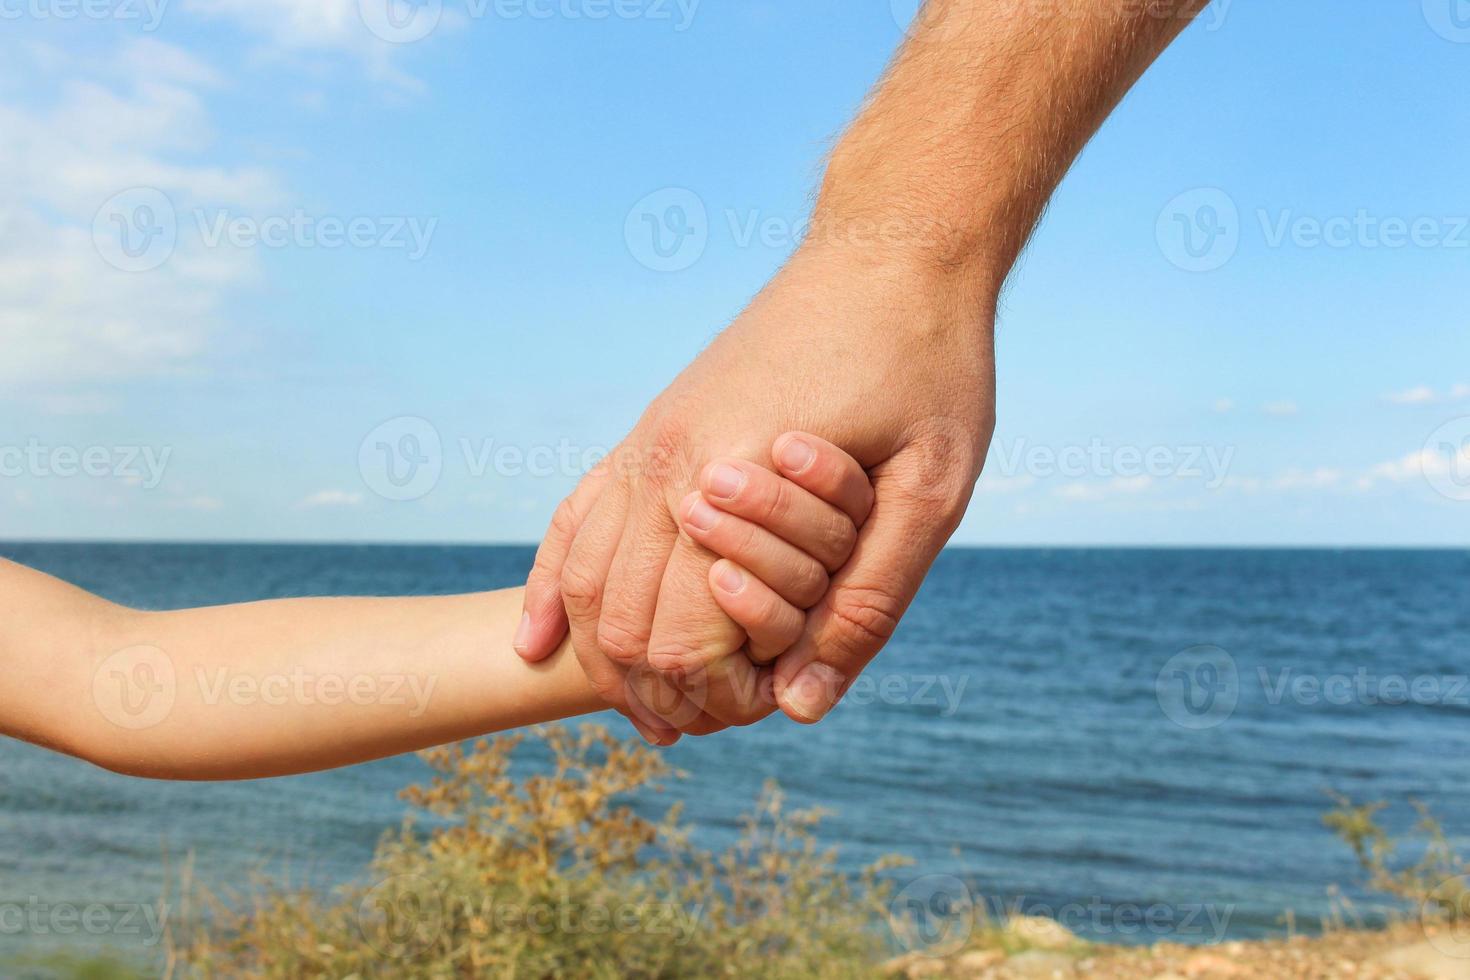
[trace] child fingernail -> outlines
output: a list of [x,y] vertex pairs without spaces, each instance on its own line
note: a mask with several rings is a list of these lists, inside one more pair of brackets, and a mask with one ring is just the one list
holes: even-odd
[[531,618],[528,612],[524,612],[512,643],[513,648],[519,653],[523,654],[528,650],[531,631]]
[[709,490],[714,496],[726,499],[734,498],[744,484],[744,475],[736,468],[727,464],[718,464],[712,470],[709,476]]
[[723,590],[732,594],[737,594],[744,588],[745,582],[744,574],[736,567],[728,563],[723,563],[716,577],[717,585]]
[[689,524],[700,530],[709,531],[718,520],[719,514],[713,507],[700,498],[692,503],[687,512],[686,519]]
[[792,473],[799,473],[806,469],[815,459],[815,450],[803,440],[793,437],[786,442],[779,452],[778,461],[783,468]]

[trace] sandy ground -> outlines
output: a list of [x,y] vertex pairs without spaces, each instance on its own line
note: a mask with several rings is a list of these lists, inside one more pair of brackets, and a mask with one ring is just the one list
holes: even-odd
[[1009,953],[998,947],[971,949],[943,959],[911,954],[891,961],[883,967],[889,976],[916,978],[972,978],[978,980],[1028,980],[1032,978],[1122,978],[1150,980],[1223,980],[1347,978],[1358,980],[1470,980],[1470,933],[1412,922],[1377,931],[1339,931],[1320,937],[1229,943],[1205,947],[1161,943],[1147,948],[1081,944],[1053,922],[1031,932],[1033,941]]

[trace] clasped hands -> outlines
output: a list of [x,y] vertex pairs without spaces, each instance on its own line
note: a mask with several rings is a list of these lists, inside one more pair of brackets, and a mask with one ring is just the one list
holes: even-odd
[[656,745],[754,722],[779,709],[800,723],[820,721],[889,639],[931,564],[963,516],[987,449],[993,423],[992,307],[969,308],[920,271],[864,268],[861,256],[804,250],[651,406],[631,433],[559,506],[531,571],[515,648],[529,662],[548,657],[570,630],[578,661],[599,694]]

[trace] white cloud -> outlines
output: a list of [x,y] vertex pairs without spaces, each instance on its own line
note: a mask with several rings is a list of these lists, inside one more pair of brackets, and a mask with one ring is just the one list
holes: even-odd
[[1461,400],[1470,398],[1470,384],[1461,383],[1455,385],[1452,389],[1450,395],[1451,399],[1456,400]]
[[[1456,464],[1453,456],[1425,448],[1375,466],[1359,480],[1359,488],[1368,489],[1381,481],[1400,483],[1415,481],[1428,477],[1440,476],[1450,473]],[[1470,466],[1470,446],[1461,450],[1464,465]]]
[[1271,481],[1271,487],[1276,490],[1287,491],[1310,489],[1323,489],[1338,485],[1342,481],[1344,474],[1339,470],[1327,467],[1319,467],[1309,470],[1291,469],[1279,475]]
[[1152,488],[1154,481],[1148,474],[1130,477],[1115,477],[1102,483],[1088,483],[1078,482],[1070,483],[1056,490],[1055,495],[1063,499],[1078,501],[1094,502],[1118,496],[1132,495],[1145,492]]
[[37,408],[46,415],[57,416],[102,416],[112,410],[113,404],[109,398],[97,392],[45,392],[37,396],[34,402]]
[[993,474],[987,472],[981,477],[976,486],[976,493],[985,494],[1007,494],[1022,491],[1034,485],[1036,481],[1034,476],[1027,474],[1023,474],[1012,476]]
[[221,84],[222,79],[215,69],[181,49],[149,37],[135,39],[123,47],[116,59],[117,68],[124,77],[147,78],[155,82],[166,81],[200,87],[213,87]]
[[1218,414],[1226,414],[1234,410],[1235,404],[1233,400],[1228,398],[1220,398],[1214,403],[1213,410]]
[[[308,52],[342,52],[361,61],[372,76],[403,90],[422,91],[423,82],[395,66],[395,56],[405,45],[390,43],[370,30],[364,20],[363,0],[186,0],[185,9],[203,17],[226,20],[263,39],[264,45],[259,54],[272,62]],[[373,0],[373,6],[385,13],[390,9],[399,21],[406,23],[417,15],[430,13],[402,0]],[[435,25],[448,27],[457,19],[442,8]]]
[[218,498],[206,495],[195,495],[182,498],[171,502],[171,506],[178,509],[208,513],[218,512],[224,508],[224,503]]
[[[176,206],[205,205],[257,206],[280,197],[271,175],[256,169],[173,162],[174,156],[196,157],[212,140],[209,115],[195,88],[218,83],[213,72],[186,53],[150,38],[122,46],[115,58],[85,65],[37,52],[6,67],[28,78],[45,105],[0,104],[0,274],[0,381],[55,381],[159,375],[196,368],[219,324],[219,312],[230,289],[255,275],[255,256],[232,249],[208,249],[182,231],[169,261],[147,272],[125,272],[106,263],[92,228],[100,207],[113,196],[133,188],[154,188]],[[131,82],[112,80],[123,71],[133,72]],[[90,70],[95,77],[75,77]]]
[[1420,385],[1400,392],[1390,393],[1385,399],[1394,404],[1411,405],[1432,403],[1438,399],[1434,388]]
[[309,495],[298,503],[297,507],[308,508],[337,507],[352,507],[360,505],[364,499],[364,495],[360,492],[352,492],[328,489],[319,491]]
[[1299,412],[1299,407],[1295,402],[1284,400],[1268,403],[1262,408],[1265,413],[1274,417],[1291,417],[1296,416]]

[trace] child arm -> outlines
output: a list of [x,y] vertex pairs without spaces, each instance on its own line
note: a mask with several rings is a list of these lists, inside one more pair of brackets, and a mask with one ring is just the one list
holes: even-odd
[[512,652],[511,639],[520,611],[520,590],[446,597],[292,599],[166,612],[141,612],[118,606],[38,572],[0,560],[0,731],[129,775],[182,780],[244,779],[293,774],[348,765],[497,731],[589,713],[604,707],[566,646],[540,664],[527,664]]

